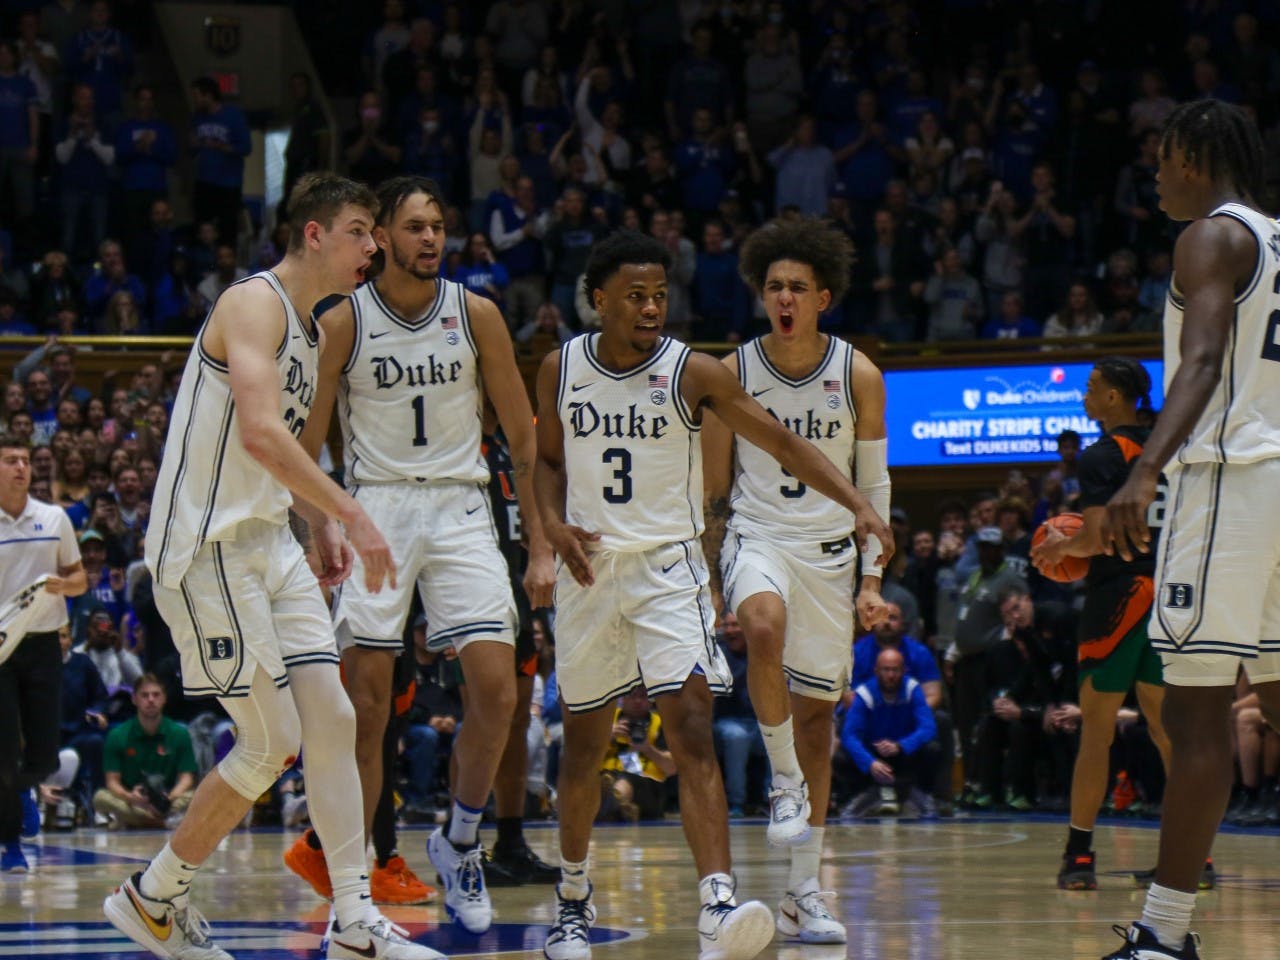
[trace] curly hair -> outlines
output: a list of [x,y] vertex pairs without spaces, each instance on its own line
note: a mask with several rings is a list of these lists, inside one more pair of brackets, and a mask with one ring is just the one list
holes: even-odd
[[592,248],[585,267],[583,284],[586,295],[591,300],[594,290],[603,288],[606,282],[625,264],[660,264],[666,271],[671,269],[671,257],[665,246],[653,237],[633,230],[623,229],[611,234]]
[[809,217],[796,220],[774,220],[752,233],[743,243],[739,259],[739,271],[744,281],[757,293],[762,290],[771,264],[783,260],[791,260],[808,265],[813,270],[819,291],[829,290],[833,307],[841,302],[848,289],[854,254],[853,244],[845,233],[825,219]]

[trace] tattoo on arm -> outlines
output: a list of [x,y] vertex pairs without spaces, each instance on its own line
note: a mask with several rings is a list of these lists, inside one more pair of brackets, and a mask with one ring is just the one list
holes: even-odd
[[294,510],[290,509],[288,513],[290,529],[305,553],[309,552],[311,548],[312,535],[308,522]]
[[513,460],[512,474],[514,479],[521,479],[528,475],[531,469],[532,465],[529,461],[523,459]]
[[704,554],[708,565],[711,585],[718,592],[722,592],[722,581],[720,567],[720,556],[725,536],[727,522],[731,514],[728,498],[722,496],[709,500],[705,511],[703,541]]

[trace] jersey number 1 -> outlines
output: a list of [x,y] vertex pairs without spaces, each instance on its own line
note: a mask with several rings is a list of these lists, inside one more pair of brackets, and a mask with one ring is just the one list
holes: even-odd
[[414,398],[412,402],[414,413],[415,426],[413,442],[413,446],[417,447],[426,446],[428,442],[425,432],[425,396],[419,395]]

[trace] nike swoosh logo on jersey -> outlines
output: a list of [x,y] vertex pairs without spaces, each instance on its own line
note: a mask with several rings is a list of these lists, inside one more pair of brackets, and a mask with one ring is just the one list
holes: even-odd
[[482,505],[466,510],[465,512],[468,516],[472,515],[483,507],[483,503]]
[[384,330],[377,332],[372,332],[368,335],[370,340],[379,338],[393,332],[389,330]]
[[579,385],[575,384],[571,386],[571,392],[576,392],[591,386],[593,385],[593,382],[588,382],[590,383]]
[[670,572],[676,566],[682,561],[678,560],[667,566],[662,568],[662,572],[664,575]]
[[341,947],[363,957],[372,959],[377,957],[377,946],[371,941],[363,947],[356,947],[336,939],[331,942],[337,946]]
[[139,901],[131,887],[125,886],[125,892],[135,910],[143,920],[150,933],[159,941],[167,941],[170,937],[172,930],[172,919],[166,914],[161,918],[157,919],[148,912]]
[[758,397],[771,390],[773,388],[771,387],[751,391],[751,395],[753,398]]

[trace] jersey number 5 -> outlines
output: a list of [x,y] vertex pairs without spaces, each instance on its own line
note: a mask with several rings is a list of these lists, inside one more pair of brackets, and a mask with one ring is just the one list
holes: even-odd
[[780,484],[779,490],[782,496],[789,499],[797,499],[804,496],[807,488],[805,484],[799,480],[795,480],[793,475],[783,466],[781,470],[784,477],[794,481],[794,486],[791,486],[786,483]]
[[602,487],[603,498],[609,503],[618,504],[628,503],[632,498],[632,482],[631,473],[632,461],[630,451],[624,448],[609,448],[602,454],[602,462],[607,465],[614,465],[613,478],[618,484]]

